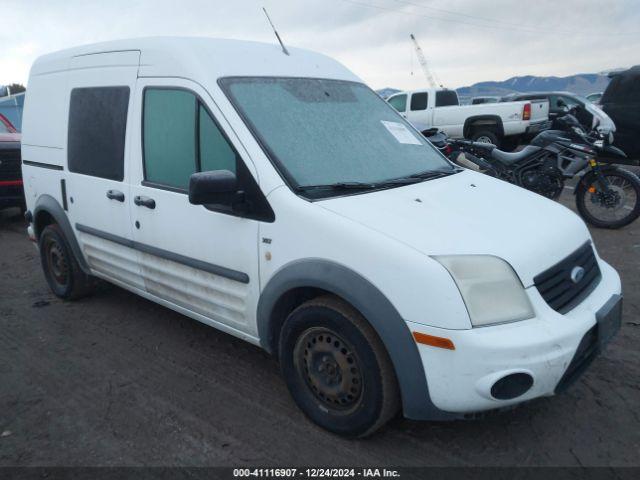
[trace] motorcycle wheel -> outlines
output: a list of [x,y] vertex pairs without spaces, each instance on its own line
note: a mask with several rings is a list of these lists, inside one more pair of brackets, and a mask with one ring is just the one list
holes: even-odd
[[598,184],[587,182],[580,182],[576,191],[576,202],[579,213],[589,224],[601,228],[616,229],[626,226],[640,216],[640,179],[633,173],[627,170],[616,168],[601,172],[604,179],[609,185],[610,192],[599,192]]

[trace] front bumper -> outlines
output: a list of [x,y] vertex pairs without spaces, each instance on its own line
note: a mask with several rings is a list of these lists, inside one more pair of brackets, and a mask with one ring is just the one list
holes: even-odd
[[22,181],[18,180],[16,181],[0,181],[0,208],[3,208],[17,206],[25,206],[25,200]]
[[[600,283],[584,301],[564,315],[552,310],[541,297],[535,287],[527,288],[536,316],[528,320],[506,324],[465,330],[450,330],[431,327],[411,322],[406,322],[411,331],[450,339],[455,346],[455,351],[417,344],[426,375],[431,400],[438,409],[446,412],[462,414],[502,408],[538,397],[553,395],[570,366],[583,339],[597,323],[596,316],[613,296],[620,294],[621,288],[619,276],[611,266],[599,260],[602,276]],[[511,374],[523,374],[531,376],[534,382],[525,393],[512,399],[498,400],[492,394],[492,386],[499,380]],[[580,367],[587,365],[592,358],[580,363]]]

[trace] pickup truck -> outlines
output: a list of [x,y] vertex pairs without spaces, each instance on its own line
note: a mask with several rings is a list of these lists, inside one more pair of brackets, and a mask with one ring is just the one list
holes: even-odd
[[546,100],[533,100],[460,106],[457,93],[452,90],[437,88],[401,92],[390,96],[387,101],[420,131],[430,128],[437,128],[453,138],[464,138],[479,142],[492,143],[500,147],[504,142],[515,146],[522,137],[531,137],[543,130],[550,128],[551,124],[548,117],[550,103]]
[[7,118],[0,114],[0,209],[11,207],[19,207],[24,211],[25,203],[21,170],[21,155],[20,140],[21,136]]

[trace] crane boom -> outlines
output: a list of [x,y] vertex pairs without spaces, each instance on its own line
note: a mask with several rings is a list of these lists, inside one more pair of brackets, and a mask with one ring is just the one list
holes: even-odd
[[410,37],[415,47],[417,57],[420,64],[422,68],[428,83],[430,87],[434,88],[438,86],[431,73],[428,67],[427,61],[424,55],[422,50],[413,34],[410,34]]

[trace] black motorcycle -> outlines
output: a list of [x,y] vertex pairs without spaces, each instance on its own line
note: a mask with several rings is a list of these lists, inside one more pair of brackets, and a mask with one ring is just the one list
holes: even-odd
[[627,225],[640,216],[640,180],[634,173],[614,165],[620,161],[627,163],[625,153],[610,144],[611,135],[594,130],[588,134],[574,116],[567,115],[557,120],[564,130],[550,130],[539,133],[523,150],[514,153],[501,151],[491,144],[449,139],[442,132],[424,131],[424,135],[452,161],[460,166],[481,172],[523,187],[553,200],[560,196],[567,180],[577,176],[579,180],[574,191],[578,211],[587,222],[597,227],[615,229]]

